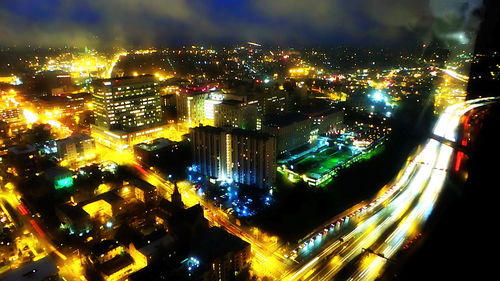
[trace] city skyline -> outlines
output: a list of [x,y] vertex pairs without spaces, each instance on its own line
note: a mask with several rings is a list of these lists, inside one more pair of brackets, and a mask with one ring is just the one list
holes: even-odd
[[281,281],[358,280],[366,281],[461,280],[470,273],[476,281],[496,268],[482,250],[493,251],[487,238],[497,203],[493,192],[498,168],[492,160],[500,158],[496,134],[500,120],[500,49],[492,40],[500,27],[500,2],[493,0],[320,0],[316,1],[156,0],[18,0],[0,4],[0,281]]

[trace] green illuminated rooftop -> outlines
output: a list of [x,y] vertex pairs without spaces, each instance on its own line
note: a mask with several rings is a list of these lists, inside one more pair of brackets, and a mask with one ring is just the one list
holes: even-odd
[[301,174],[316,174],[321,175],[330,171],[334,168],[340,165],[346,161],[352,156],[350,151],[337,151],[331,148],[329,148],[321,152],[312,154],[302,159],[294,165],[295,171]]

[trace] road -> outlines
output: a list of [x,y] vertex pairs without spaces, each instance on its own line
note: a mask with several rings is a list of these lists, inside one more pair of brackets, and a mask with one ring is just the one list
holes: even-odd
[[21,203],[19,194],[17,194],[15,190],[2,187],[0,190],[0,207],[9,220],[13,222],[18,234],[15,239],[15,243],[17,250],[12,256],[3,256],[4,252],[0,254],[1,258],[6,258],[9,262],[9,268],[16,268],[30,260],[36,261],[46,256],[50,252],[54,252],[58,255],[62,255],[53,245],[49,240],[37,222],[37,218],[35,214],[30,213],[29,209]]
[[[372,205],[363,212],[351,218],[356,221],[356,227],[344,234],[341,239],[330,243],[319,252],[283,275],[282,280],[330,280],[348,264],[360,257],[356,270],[348,280],[373,280],[377,278],[390,258],[394,256],[409,239],[417,234],[431,212],[434,205],[439,196],[447,175],[447,170],[454,152],[453,148],[430,137],[426,144],[407,162],[402,171],[388,190],[390,195],[383,199],[377,198]],[[440,115],[432,134],[445,138],[449,142],[457,142],[457,129],[462,115],[475,108],[483,106],[496,101],[493,97],[466,102],[452,106]],[[379,255],[363,253],[365,249],[369,249]]]
[[[251,244],[253,255],[252,265],[254,270],[260,274],[272,277],[277,279],[284,272],[289,261],[283,255],[287,250],[285,246],[277,240],[277,238],[266,234],[254,227],[243,226],[233,217],[221,209],[197,194],[193,186],[187,181],[177,183],[185,205],[189,207],[199,203],[205,209],[205,218],[215,225],[220,226],[230,233]],[[174,190],[174,184],[154,172],[150,170],[143,169],[139,164],[135,163],[134,167],[140,172],[142,179],[157,187],[165,190],[160,192],[164,194],[172,194]]]
[[447,69],[437,68],[442,71],[448,75],[454,78],[463,82],[468,82],[469,77],[465,75],[460,74],[455,71],[450,69]]

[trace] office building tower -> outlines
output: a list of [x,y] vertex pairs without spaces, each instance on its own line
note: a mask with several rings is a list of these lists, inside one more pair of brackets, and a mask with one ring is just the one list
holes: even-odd
[[201,92],[182,92],[177,95],[176,103],[177,109],[177,116],[178,120],[182,122],[186,122],[190,124],[197,125],[203,121],[205,117],[205,102],[208,98],[209,94]]
[[150,75],[136,77],[122,77],[95,81],[92,94],[93,100],[95,119],[95,126],[92,127],[92,134],[96,141],[111,147],[116,147],[120,149],[128,148],[135,143],[152,139],[157,138],[163,129],[159,84],[155,77]]

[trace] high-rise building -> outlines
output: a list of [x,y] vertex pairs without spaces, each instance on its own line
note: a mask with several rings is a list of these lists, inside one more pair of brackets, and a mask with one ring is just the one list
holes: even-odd
[[263,133],[239,129],[234,129],[228,133],[228,147],[227,170],[227,175],[235,182],[262,187],[270,186],[274,183],[276,175],[276,145],[275,138],[270,135]]
[[205,117],[205,101],[208,99],[209,95],[208,93],[198,92],[190,92],[184,93],[184,92],[177,95],[176,103],[177,109],[177,117],[179,121],[186,122],[196,125],[203,122]]
[[290,109],[290,104],[291,100],[290,95],[288,92],[276,89],[268,89],[268,90],[254,94],[252,98],[249,98],[249,101],[258,101],[258,106],[259,112],[264,116],[271,115],[279,113],[286,111]]
[[213,178],[226,178],[226,173],[227,165],[225,164],[227,160],[227,141],[225,129],[206,126],[202,126],[191,129],[190,136],[193,149],[193,159],[198,172],[203,175]]
[[121,149],[127,148],[135,143],[156,138],[163,129],[162,124],[162,114],[160,96],[159,84],[155,77],[150,75],[136,77],[124,77],[100,80],[95,81],[92,94],[93,100],[95,118],[96,118],[95,124],[92,128],[92,136],[99,142],[111,147],[117,147]]
[[219,91],[196,91],[186,90],[176,95],[177,116],[179,121],[186,122],[194,126],[201,124],[208,125],[213,125],[215,114],[215,106],[221,103],[225,96],[225,94]]
[[249,103],[237,100],[225,100],[215,105],[214,110],[214,126],[219,127],[229,127],[240,128],[250,130],[260,130],[262,117],[258,111],[257,102]]
[[263,133],[239,129],[219,128],[207,126],[192,128],[190,135],[193,148],[194,165],[196,172],[214,179],[223,180],[262,187],[269,187],[274,183],[276,170],[276,144],[273,136]]
[[94,83],[93,102],[96,121],[97,126],[111,130],[115,129],[130,132],[136,131],[146,127],[153,127],[159,125],[161,120],[161,114],[160,93],[157,80],[152,76],[144,76],[140,77],[125,77],[113,79],[99,80]]

